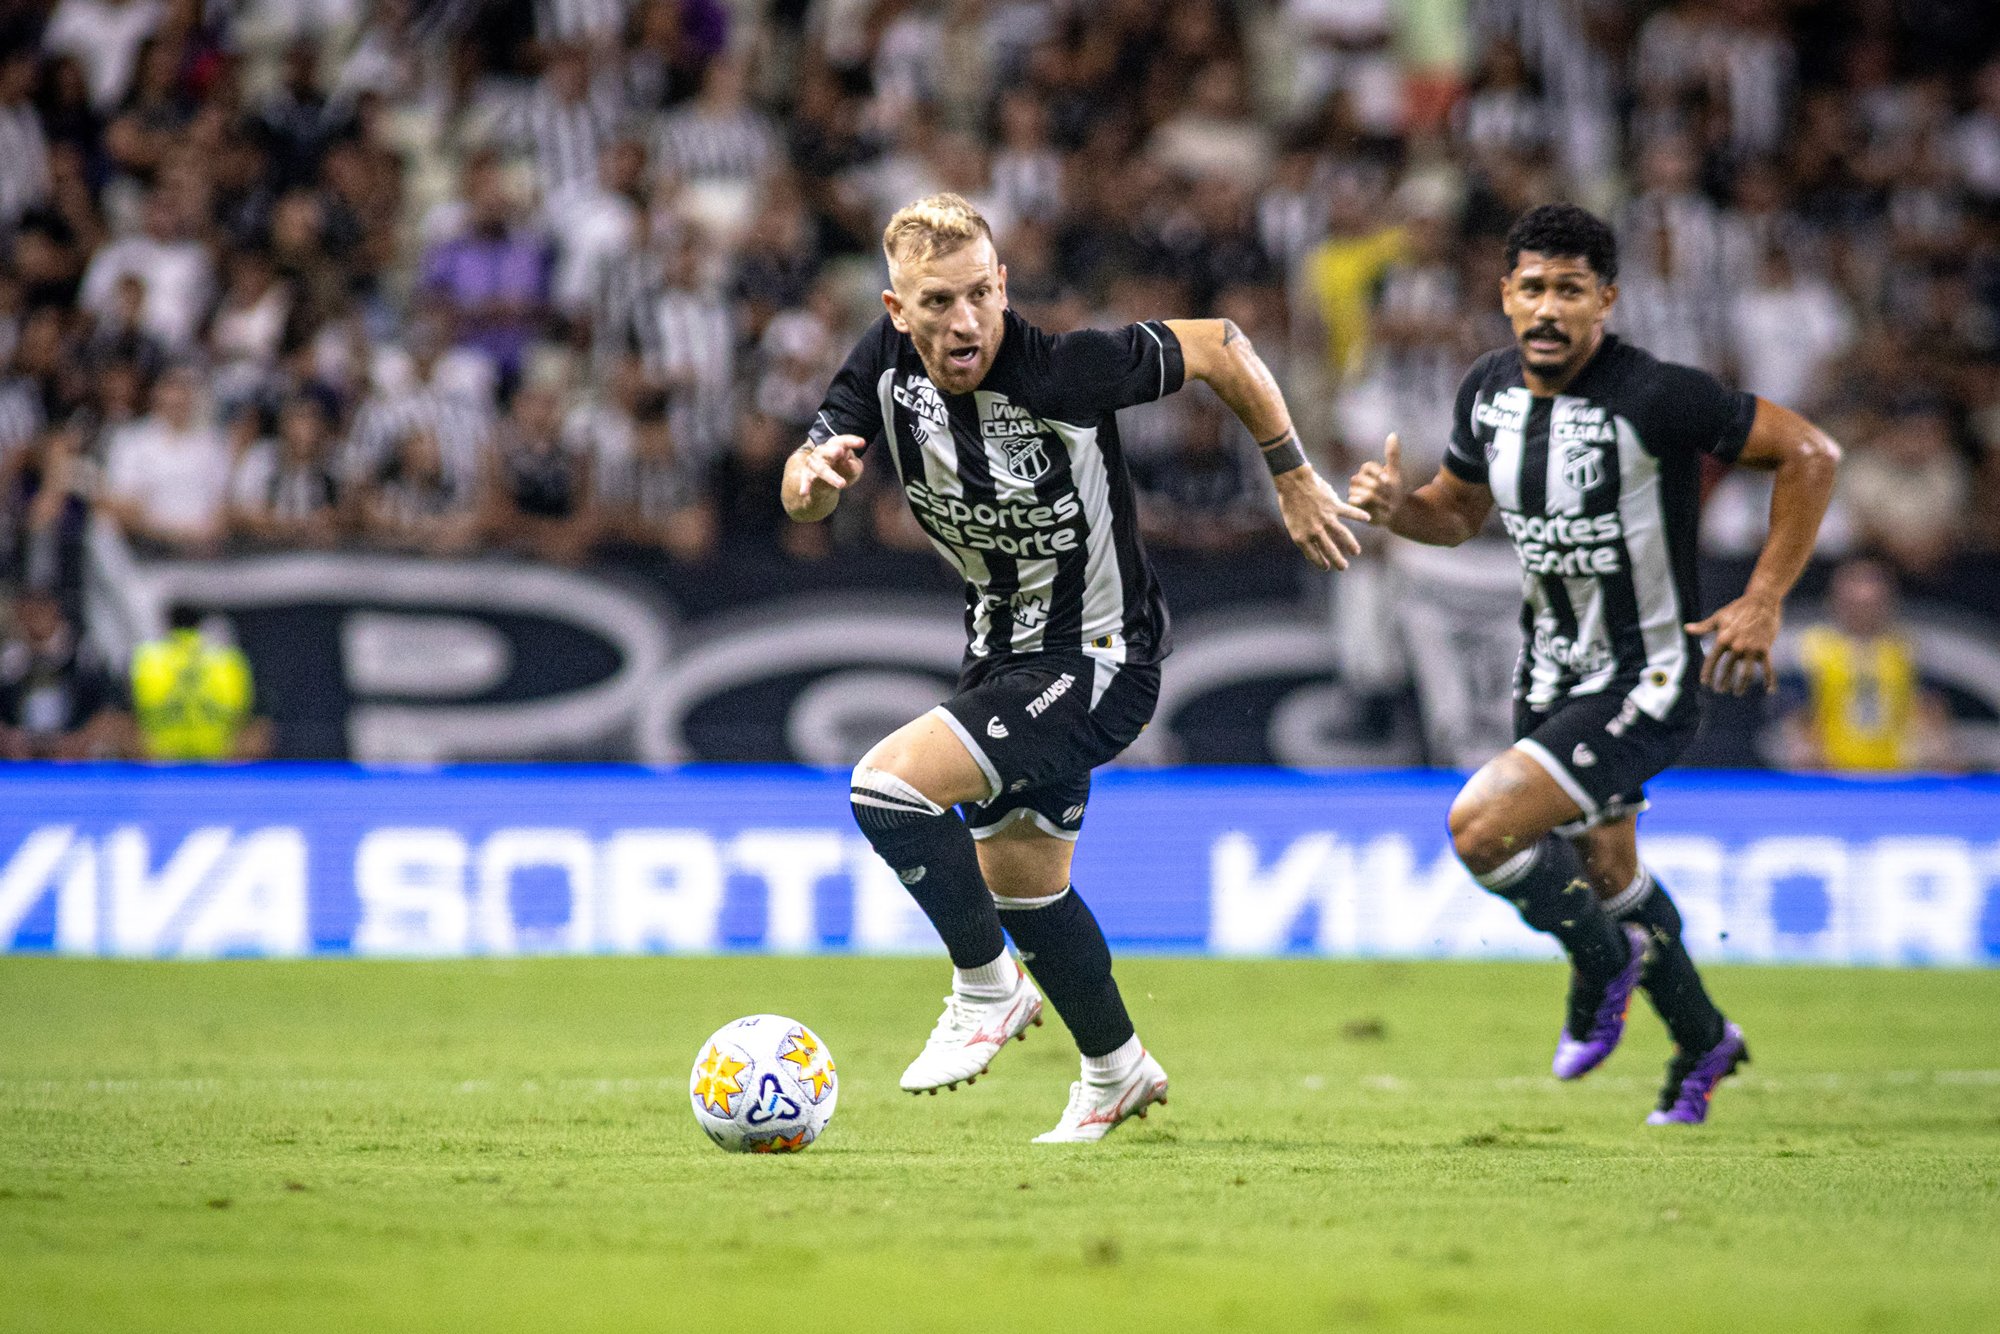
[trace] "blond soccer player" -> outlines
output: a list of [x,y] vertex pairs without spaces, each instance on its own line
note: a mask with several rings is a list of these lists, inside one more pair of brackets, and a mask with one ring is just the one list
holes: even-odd
[[1041,1022],[1044,991],[1082,1051],[1082,1074],[1057,1125],[1036,1142],[1090,1142],[1167,1096],[1168,1075],[1140,1041],[1115,983],[1105,936],[1069,879],[1094,769],[1124,751],[1152,717],[1169,639],[1167,613],[1142,543],[1114,416],[1118,409],[1164,397],[1194,379],[1207,383],[1260,442],[1289,535],[1318,569],[1342,569],[1359,547],[1341,519],[1362,518],[1305,461],[1280,390],[1246,337],[1228,320],[1168,320],[1051,336],[1008,310],[1005,273],[986,222],[963,198],[945,193],[912,203],[889,220],[883,242],[891,276],[883,317],[857,342],[784,476],[783,506],[797,522],[824,520],[869,462],[892,469],[918,522],[965,583],[968,646],[956,694],[879,742],[853,771],[851,797],[858,825],[939,931],[954,965],[952,991],[931,1035],[900,1081],[912,1094],[954,1088],[983,1074],[1006,1042]]

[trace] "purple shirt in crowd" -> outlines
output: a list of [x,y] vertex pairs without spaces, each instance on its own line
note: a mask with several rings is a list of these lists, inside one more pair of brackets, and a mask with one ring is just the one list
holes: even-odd
[[[535,318],[548,296],[549,253],[540,241],[518,236],[487,237],[468,235],[434,246],[423,259],[421,288],[427,296],[444,301],[457,318],[457,343],[478,349],[494,359],[504,374],[518,373],[523,355],[535,332]],[[512,307],[511,313],[492,312],[487,307],[496,302]]]

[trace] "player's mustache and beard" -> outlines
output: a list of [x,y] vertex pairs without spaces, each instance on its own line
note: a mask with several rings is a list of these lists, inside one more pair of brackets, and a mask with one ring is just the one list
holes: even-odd
[[1538,325],[1520,335],[1520,342],[1524,347],[1532,341],[1539,340],[1555,341],[1567,349],[1571,341],[1568,335],[1554,325]]

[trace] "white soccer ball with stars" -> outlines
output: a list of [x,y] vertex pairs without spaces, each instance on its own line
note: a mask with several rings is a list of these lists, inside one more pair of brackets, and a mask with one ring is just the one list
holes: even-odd
[[742,1018],[718,1030],[698,1050],[690,1081],[691,1106],[697,1121],[712,1141],[725,1150],[737,1152],[796,1152],[811,1144],[831,1121],[838,1098],[836,1065],[824,1042],[804,1024],[781,1016],[765,1014]]

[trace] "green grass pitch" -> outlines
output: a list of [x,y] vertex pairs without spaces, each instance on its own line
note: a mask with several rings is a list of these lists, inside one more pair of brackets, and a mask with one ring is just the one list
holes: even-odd
[[[1757,1063],[1720,1093],[1711,1124],[1696,1131],[1644,1128],[1667,1048],[1656,1021],[1636,1008],[1628,1046],[1586,1082],[1561,1087],[1545,1074],[1564,976],[1555,965],[1257,963],[1136,958],[1119,969],[1138,1021],[1173,1077],[1172,1105],[1095,1147],[1030,1146],[1061,1110],[1076,1058],[1053,1018],[970,1090],[913,1100],[894,1081],[933,1020],[946,973],[940,960],[714,958],[170,965],[0,959],[0,1329],[29,1331],[1326,1329],[1439,1330],[1995,1330],[2000,1312],[2000,973],[1717,968],[1715,990],[1748,1031]],[[726,1156],[699,1135],[687,1108],[686,1073],[700,1039],[729,1018],[767,1009],[814,1024],[841,1062],[841,1111],[821,1143],[794,1157]]]

